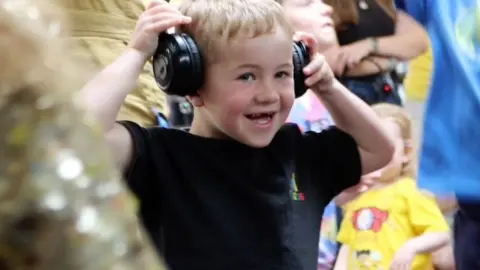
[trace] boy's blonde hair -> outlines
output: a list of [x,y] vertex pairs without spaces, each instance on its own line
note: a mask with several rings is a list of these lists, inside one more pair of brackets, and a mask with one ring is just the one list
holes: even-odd
[[200,48],[207,63],[211,63],[215,61],[217,57],[224,47],[232,40],[238,38],[253,38],[261,35],[274,33],[278,29],[282,30],[293,39],[294,30],[285,15],[281,6],[273,0],[183,0],[179,7],[180,12],[184,15],[193,18],[190,24],[180,27],[177,31],[183,32],[189,34],[196,42]]
[[372,106],[372,108],[380,117],[385,119],[387,118],[392,120],[399,126],[401,131],[401,135],[404,141],[404,149],[405,153],[408,157],[408,162],[404,166],[402,171],[401,176],[405,177],[409,177],[415,179],[417,174],[417,154],[414,142],[413,141],[412,128],[413,130],[412,122],[411,118],[404,108],[399,106],[385,103],[381,103]]

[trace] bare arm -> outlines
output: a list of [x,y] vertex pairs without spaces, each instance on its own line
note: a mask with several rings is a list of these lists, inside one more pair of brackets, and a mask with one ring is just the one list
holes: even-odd
[[146,60],[144,55],[133,49],[127,49],[118,59],[102,71],[84,87],[80,93],[80,97],[84,102],[87,109],[103,126],[108,145],[109,144],[118,167],[124,170],[128,168],[132,152],[132,140],[127,130],[121,125],[116,123],[116,117],[126,97],[136,86],[138,77],[143,68]]
[[420,236],[411,239],[406,243],[418,254],[431,253],[443,247],[449,243],[450,239],[449,232],[433,232],[431,233],[426,233]]
[[451,213],[457,209],[458,207],[458,203],[454,195],[449,197],[438,197],[437,196],[436,201],[442,213],[446,214]]
[[82,89],[80,96],[85,103],[88,109],[104,127],[107,133],[113,129],[117,115],[126,97],[137,85],[137,80],[141,72],[146,61],[145,57],[137,51],[132,49],[127,49],[119,58],[103,70]]
[[383,71],[387,71],[390,67],[390,62],[389,58],[380,56],[369,56],[361,60],[358,64],[351,66],[347,69],[345,69],[345,63],[343,58],[340,54],[339,46],[334,46],[323,52],[327,62],[337,76],[348,76],[352,77],[365,76],[370,75],[377,74]]
[[347,270],[348,268],[348,258],[349,248],[347,245],[343,244],[341,247],[336,259],[335,265],[333,269],[336,270]]
[[322,90],[316,91],[312,89],[321,99],[332,116],[337,127],[350,134],[358,144],[361,157],[362,167],[362,174],[366,174],[379,169],[387,165],[393,155],[394,149],[394,145],[379,118],[368,105],[353,94],[339,82],[335,80],[332,85],[330,90],[322,92]]
[[[366,60],[361,61],[359,65],[355,66],[354,68],[348,69],[345,73],[346,76],[355,77],[372,75],[377,74],[384,71],[387,71],[390,65],[390,62],[388,58],[376,56],[370,56],[372,57],[367,57],[371,60],[364,59]],[[371,62],[375,60],[375,63]],[[378,68],[380,67],[381,69]]]
[[136,87],[138,78],[146,62],[154,53],[158,44],[158,35],[164,32],[168,29],[177,25],[190,23],[191,18],[183,16],[177,9],[163,0],[151,1],[146,11],[140,17],[133,35],[128,49],[114,62],[101,72],[82,89],[80,96],[89,111],[103,126],[105,130],[105,136],[111,148],[116,161],[117,165],[124,170],[129,168],[133,145],[132,140],[128,132],[122,125],[116,124],[115,120],[122,104],[129,93]]
[[400,60],[404,61],[412,59],[426,52],[429,46],[429,40],[428,35],[424,28],[411,17],[407,14],[401,11],[397,11],[397,17],[396,30],[394,35],[378,38],[378,46],[375,54],[387,57],[394,57]]

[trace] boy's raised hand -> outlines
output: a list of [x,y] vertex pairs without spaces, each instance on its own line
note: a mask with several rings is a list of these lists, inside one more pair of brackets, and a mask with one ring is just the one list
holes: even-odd
[[330,67],[326,61],[324,56],[320,54],[318,48],[318,44],[314,36],[308,33],[301,32],[297,32],[294,37],[294,41],[303,41],[307,46],[309,50],[310,56],[311,61],[303,70],[306,77],[305,84],[308,88],[312,90],[318,94],[322,94],[330,91],[335,81],[335,77]]
[[130,48],[134,49],[144,55],[146,59],[150,58],[154,53],[158,45],[158,37],[160,33],[167,31],[167,29],[183,24],[187,24],[191,22],[191,18],[181,14],[176,7],[163,0],[153,0],[149,5],[146,10],[139,18],[129,46]]

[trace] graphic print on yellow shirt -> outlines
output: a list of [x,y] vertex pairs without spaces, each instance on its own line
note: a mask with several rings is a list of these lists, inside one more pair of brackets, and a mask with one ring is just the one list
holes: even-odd
[[[348,270],[388,270],[396,252],[400,248],[410,239],[429,232],[445,232],[450,230],[433,197],[429,197],[418,190],[413,179],[404,178],[384,188],[367,191],[358,198],[345,206],[345,217],[342,223],[338,237],[338,241],[349,247],[348,264]],[[430,270],[432,266],[430,255],[417,255],[411,270]]]

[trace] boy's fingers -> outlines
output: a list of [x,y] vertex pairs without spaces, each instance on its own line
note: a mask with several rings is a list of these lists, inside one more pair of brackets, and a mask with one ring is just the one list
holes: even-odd
[[156,16],[145,16],[138,22],[137,29],[145,31],[150,31],[154,26],[158,22],[175,20],[176,18],[177,20],[181,18],[181,15],[178,15],[169,13],[165,13],[163,14],[159,14]]
[[323,56],[321,55],[316,55],[313,59],[303,70],[305,75],[308,76],[309,76],[315,73],[319,70],[321,69],[324,64],[325,60]]
[[310,88],[311,87],[317,83],[322,81],[324,76],[322,73],[323,72],[316,72],[314,73],[308,77],[305,81],[306,86]]
[[310,55],[314,55],[314,54],[318,53],[318,47],[317,42],[313,35],[309,33],[303,32],[296,32],[294,35],[294,41],[303,41],[306,45],[308,48]]
[[302,37],[307,33],[299,31],[297,32],[295,32],[293,38],[294,41],[298,41],[302,40]]
[[174,27],[182,24],[186,24],[190,22],[183,17],[179,17],[181,18],[176,18],[165,20],[164,20],[154,23],[147,28],[147,31],[156,32],[154,33],[159,33],[163,32],[172,27]]

